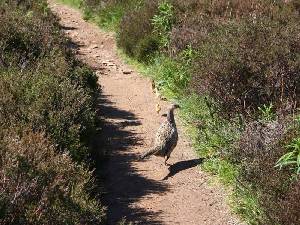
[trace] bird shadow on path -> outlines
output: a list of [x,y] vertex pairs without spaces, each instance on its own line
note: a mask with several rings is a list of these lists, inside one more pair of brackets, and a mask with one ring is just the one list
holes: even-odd
[[172,177],[178,173],[187,169],[189,169],[199,165],[203,163],[204,159],[202,158],[198,159],[194,159],[185,161],[181,161],[174,164],[169,167],[169,172],[167,176],[163,178],[163,180],[167,180],[167,179]]
[[108,160],[103,160],[97,163],[97,175],[100,179],[104,188],[104,192],[102,196],[102,201],[107,207],[107,224],[111,225],[116,224],[124,218],[136,224],[146,224],[161,225],[160,215],[160,211],[154,211],[139,207],[135,204],[140,199],[152,194],[162,194],[169,190],[168,185],[161,181],[152,180],[142,176],[138,173],[136,168],[134,168],[133,163],[138,160],[138,156],[133,150],[143,145],[142,135],[139,134],[136,127],[141,125],[141,121],[136,117],[134,113],[117,108],[114,103],[109,100],[110,96],[102,96],[99,107],[100,115],[103,121],[102,128],[99,138],[100,144],[99,149],[106,151],[109,155]]

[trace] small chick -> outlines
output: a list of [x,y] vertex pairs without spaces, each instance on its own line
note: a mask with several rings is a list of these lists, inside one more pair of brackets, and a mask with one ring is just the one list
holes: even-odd
[[156,106],[156,110],[157,114],[159,114],[161,110],[161,107],[159,103],[157,103]]
[[153,92],[154,93],[155,93],[156,85],[155,86],[155,81],[153,80],[151,80],[151,88]]

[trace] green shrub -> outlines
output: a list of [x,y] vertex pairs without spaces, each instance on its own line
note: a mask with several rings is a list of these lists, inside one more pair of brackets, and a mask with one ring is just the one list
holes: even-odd
[[1,134],[0,159],[0,220],[0,224],[51,224],[55,225],[76,224],[103,224],[104,212],[100,204],[89,196],[88,191],[93,188],[91,173],[81,166],[74,164],[70,157],[66,154],[62,155],[55,153],[55,147],[40,133],[33,133],[29,129],[18,133],[6,131],[4,137]]
[[161,48],[166,48],[169,46],[170,32],[172,28],[174,21],[174,10],[172,4],[171,5],[168,1],[164,1],[158,4],[158,10],[157,14],[155,14],[151,20],[151,22],[153,26],[153,33],[157,35],[159,39]]
[[108,6],[99,11],[98,12],[96,15],[95,19],[94,19],[96,23],[100,25],[101,27],[112,30],[116,30],[119,25],[119,23],[124,14],[124,10],[122,5],[114,5],[112,6]]
[[83,7],[84,3],[84,1],[82,0],[59,0],[62,2],[71,6],[78,8]]
[[122,48],[126,54],[139,60],[142,61],[146,60],[147,63],[149,57],[158,50],[159,45],[160,41],[158,37],[153,34],[153,26],[151,20],[157,11],[157,1],[146,2],[142,8],[128,12],[123,18],[120,25],[120,29],[118,33],[118,46]]
[[153,61],[152,59],[151,71],[157,87],[165,96],[171,99],[180,99],[187,91],[186,89],[189,83],[190,76],[189,71],[188,65],[183,62],[181,58],[173,59],[167,57],[163,56],[157,56]]

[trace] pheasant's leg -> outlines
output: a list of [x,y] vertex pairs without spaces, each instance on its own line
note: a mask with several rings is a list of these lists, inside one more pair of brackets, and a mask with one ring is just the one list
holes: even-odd
[[168,160],[170,156],[168,155],[167,155],[163,158],[165,158],[165,164],[166,166],[170,166],[171,165],[167,163],[167,159]]

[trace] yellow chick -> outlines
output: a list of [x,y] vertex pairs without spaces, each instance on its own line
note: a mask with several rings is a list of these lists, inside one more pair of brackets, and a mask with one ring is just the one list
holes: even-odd
[[160,104],[158,102],[156,105],[156,111],[158,115],[161,110]]
[[151,80],[151,88],[153,92],[154,94],[155,92],[156,86],[154,80]]

